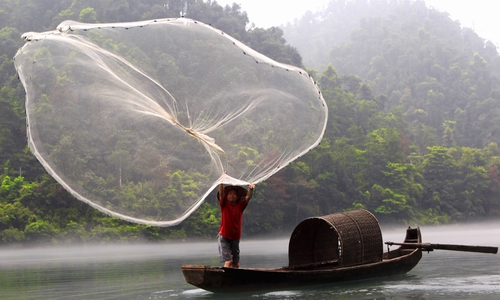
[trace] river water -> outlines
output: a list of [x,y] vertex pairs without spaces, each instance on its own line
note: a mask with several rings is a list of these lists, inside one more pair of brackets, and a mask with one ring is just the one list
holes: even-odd
[[[315,287],[290,289],[284,291],[225,295],[215,294],[193,287],[185,282],[180,268],[182,264],[220,265],[218,258],[216,236],[212,242],[194,243],[190,242],[171,244],[111,245],[20,248],[16,249],[0,248],[0,299],[229,299],[421,299],[500,299],[500,255],[449,251],[439,250],[424,254],[419,264],[408,274],[401,276]],[[434,228],[421,227],[424,242],[471,245],[500,246],[500,224],[492,224],[451,226]],[[241,240],[241,267],[279,267],[287,265],[288,238],[264,240]],[[384,241],[403,242],[405,230],[382,229]]]

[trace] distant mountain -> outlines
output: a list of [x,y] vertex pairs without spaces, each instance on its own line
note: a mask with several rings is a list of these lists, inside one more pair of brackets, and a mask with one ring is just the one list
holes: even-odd
[[421,130],[432,130],[443,145],[450,146],[456,145],[482,148],[491,142],[500,143],[500,58],[493,43],[487,42],[470,29],[462,27],[447,14],[427,7],[423,1],[403,1],[333,0],[325,11],[316,14],[308,13],[296,23],[285,27],[285,37],[290,44],[298,49],[305,65],[322,72],[328,64],[332,64],[338,73],[354,75],[365,81],[376,96],[383,95],[386,100],[382,105],[386,111],[398,106],[404,110],[407,120],[413,124],[412,142],[416,142]]
[[298,49],[302,56],[305,65],[312,68],[322,71],[328,63],[327,57],[330,50],[333,46],[343,43],[348,42],[353,29],[359,28],[361,19],[366,18],[380,17],[388,14],[396,8],[403,2],[414,2],[412,1],[395,1],[377,0],[373,1],[363,0],[332,0],[324,10],[316,13],[309,11],[293,24],[289,23],[284,27],[284,36],[288,43]]

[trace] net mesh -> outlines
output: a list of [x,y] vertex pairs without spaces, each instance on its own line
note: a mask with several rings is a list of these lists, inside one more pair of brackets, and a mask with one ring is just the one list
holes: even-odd
[[258,53],[222,32],[194,20],[179,18],[115,24],[85,24],[72,21],[62,22],[55,31],[23,34],[26,44],[15,55],[15,66],[26,91],[26,106],[29,146],[48,172],[75,197],[106,213],[132,222],[158,226],[169,226],[178,224],[200,206],[206,196],[220,183],[239,185],[261,182],[319,143],[326,125],[327,108],[318,87],[307,73],[299,68],[278,63]]

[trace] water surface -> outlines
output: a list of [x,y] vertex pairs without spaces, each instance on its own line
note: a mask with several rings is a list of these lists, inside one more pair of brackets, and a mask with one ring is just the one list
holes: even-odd
[[[447,251],[440,250],[425,254],[415,269],[403,276],[331,285],[292,289],[267,293],[253,293],[233,295],[218,295],[193,287],[185,282],[180,268],[181,264],[219,265],[216,240],[211,242],[193,243],[127,245],[19,248],[0,250],[0,299],[209,299],[409,299],[500,299],[500,255]],[[472,226],[421,227],[424,242],[472,245],[500,246],[500,224]],[[241,242],[242,267],[279,267],[287,265],[288,238],[267,240],[245,240]],[[403,242],[405,230],[387,230],[383,230],[384,241]]]

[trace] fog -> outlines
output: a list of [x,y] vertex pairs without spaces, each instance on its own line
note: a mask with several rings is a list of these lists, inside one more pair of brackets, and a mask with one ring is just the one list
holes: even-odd
[[[286,25],[288,22],[292,23],[296,19],[300,19],[307,11],[316,12],[321,10],[329,4],[330,0],[316,0],[302,1],[276,0],[271,1],[261,0],[216,0],[221,6],[230,5],[233,3],[237,3],[241,5],[243,11],[247,12],[250,22],[253,22],[258,27],[268,28],[272,26]],[[496,2],[488,0],[463,0],[459,1],[441,0],[424,0],[428,7],[432,7],[440,11],[449,13],[451,18],[460,22],[463,27],[471,28],[478,33],[480,37],[490,40],[498,46],[500,42],[500,34],[497,29],[500,25],[500,20],[497,16]]]
[[[421,231],[422,239],[423,243],[449,244],[472,245],[500,247],[500,222],[496,221],[494,222],[486,222],[466,224],[440,225],[425,225],[419,226]],[[404,238],[405,233],[404,230],[398,231],[392,225],[390,229],[386,229],[382,226],[383,237],[384,241],[401,242]],[[412,225],[411,227],[417,227]]]
[[[187,263],[191,260],[196,260],[207,258],[218,258],[217,242],[215,237],[212,241],[194,242],[158,243],[129,244],[83,245],[53,246],[42,246],[19,248],[5,248],[0,250],[0,269],[19,268],[28,268],[37,265],[60,264],[79,264],[89,262],[95,263],[106,262],[164,260],[173,260],[182,259]],[[493,222],[489,223],[434,226],[420,226],[423,242],[443,244],[473,245],[500,247],[500,222]],[[275,257],[282,257],[281,262],[286,264],[287,258],[289,236],[269,239],[242,239],[240,247],[242,257],[260,255]],[[407,228],[403,226],[398,229],[393,227],[389,228],[382,227],[383,241],[403,242]],[[384,244],[384,251],[388,250]]]
[[[79,264],[87,262],[102,262],[139,261],[157,260],[159,259],[168,260],[188,257],[194,259],[210,257],[218,257],[218,247],[215,237],[213,241],[199,242],[155,243],[129,244],[83,245],[49,246],[40,246],[21,248],[5,248],[0,250],[0,269],[12,267],[31,267],[34,265],[41,265],[53,263],[64,263]],[[245,255],[266,255],[287,254],[288,240],[284,238],[270,240],[250,240],[242,241],[240,246],[244,251]]]

